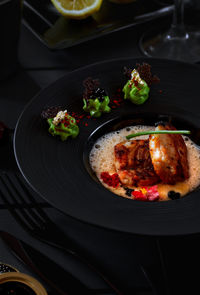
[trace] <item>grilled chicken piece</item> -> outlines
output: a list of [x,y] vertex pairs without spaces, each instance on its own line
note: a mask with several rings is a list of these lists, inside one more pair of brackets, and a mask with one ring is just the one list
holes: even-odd
[[[181,135],[177,134],[154,134],[149,136],[149,145],[152,162],[154,169],[156,173],[162,181],[163,183],[170,184],[174,184],[179,181],[183,181],[189,177],[189,170],[187,156],[187,149],[184,141]],[[159,124],[155,130],[177,130],[173,127],[168,124],[164,126]]]
[[115,164],[116,170],[121,181],[124,185],[129,186],[148,186],[153,185],[159,182],[159,178],[156,174],[153,167],[150,155],[149,148],[149,140],[134,140],[130,141],[125,141],[118,144],[114,146]]

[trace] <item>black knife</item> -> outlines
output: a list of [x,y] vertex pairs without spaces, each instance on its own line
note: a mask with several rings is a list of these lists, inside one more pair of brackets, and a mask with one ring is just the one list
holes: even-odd
[[20,240],[9,233],[0,230],[0,236],[7,246],[10,248],[17,258],[21,260],[26,265],[35,273],[48,284],[51,288],[57,292],[56,294],[67,295],[87,294],[91,294],[92,290],[88,288],[79,280],[72,275],[51,259],[28,244],[21,240]]

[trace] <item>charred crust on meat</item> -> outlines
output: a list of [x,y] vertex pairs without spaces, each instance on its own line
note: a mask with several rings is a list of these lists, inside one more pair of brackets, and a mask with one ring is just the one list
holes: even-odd
[[116,150],[116,156],[119,157],[123,156],[125,153],[125,151],[121,149],[122,150]]
[[150,156],[148,140],[134,140],[130,146],[126,147],[123,142],[115,146],[115,165],[117,165],[117,171],[120,179],[122,183],[123,183],[127,186],[137,186],[137,185],[141,186],[152,185],[159,182],[159,177],[155,173]]

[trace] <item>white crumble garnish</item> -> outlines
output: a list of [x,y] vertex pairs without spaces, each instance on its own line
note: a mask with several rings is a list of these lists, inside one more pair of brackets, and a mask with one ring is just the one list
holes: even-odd
[[59,111],[55,117],[54,118],[52,122],[56,127],[63,119],[64,119],[67,112],[67,110],[63,110],[65,111]]
[[132,73],[131,71],[131,80],[136,80],[138,83],[143,85],[144,83],[139,74],[137,70],[136,69],[133,69]]

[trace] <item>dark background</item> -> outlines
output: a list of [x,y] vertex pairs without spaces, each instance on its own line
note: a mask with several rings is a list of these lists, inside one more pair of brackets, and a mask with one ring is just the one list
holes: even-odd
[[[171,294],[180,294],[183,290],[191,293],[195,290],[197,295],[200,291],[198,266],[200,261],[200,238],[198,234],[185,237],[165,237],[167,238],[137,236],[108,231],[78,221],[57,211],[37,196],[38,202],[42,203],[46,211],[61,228],[93,257],[98,261],[124,291],[124,294],[152,294],[151,285],[141,271],[140,264],[142,262],[149,266],[150,272],[158,281],[162,280],[163,288],[167,291],[166,282]],[[148,22],[86,42],[70,48],[56,51],[52,51],[43,45],[22,23],[20,32],[19,53],[19,66],[16,73],[4,81],[0,81],[0,119],[10,128],[14,129],[19,115],[28,101],[42,89],[72,70],[99,61],[123,57],[138,57],[142,55],[138,45],[141,35],[151,26],[164,24],[168,25],[171,21],[171,15]],[[104,283],[87,269],[62,252],[54,249],[30,237],[15,221],[3,204],[0,198],[0,229],[10,232],[47,254],[66,269],[73,273],[98,294],[113,294]],[[1,170],[18,170],[15,161],[11,145],[6,144],[0,146],[0,156]],[[0,261],[11,264],[23,272],[31,274],[39,279],[34,273],[14,257],[2,241],[0,244]],[[187,9],[186,24],[192,24],[194,20],[191,16],[193,12]],[[162,263],[164,263],[167,280],[163,275]],[[44,284],[48,290],[50,288]]]

